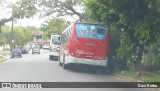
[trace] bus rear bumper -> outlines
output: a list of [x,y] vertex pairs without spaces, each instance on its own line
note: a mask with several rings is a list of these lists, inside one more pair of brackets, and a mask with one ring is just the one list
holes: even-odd
[[70,56],[66,57],[65,65],[66,64],[74,63],[81,64],[93,65],[98,66],[108,66],[107,63],[108,65],[108,60],[107,59],[105,60],[97,60],[89,59],[75,58],[69,55]]

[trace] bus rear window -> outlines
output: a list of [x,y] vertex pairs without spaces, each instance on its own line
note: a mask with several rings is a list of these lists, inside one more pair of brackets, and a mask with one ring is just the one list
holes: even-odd
[[104,26],[95,25],[89,24],[85,24],[81,23],[83,24],[76,24],[76,34],[80,37],[88,38],[99,39],[104,39],[105,38],[107,34],[108,28]]

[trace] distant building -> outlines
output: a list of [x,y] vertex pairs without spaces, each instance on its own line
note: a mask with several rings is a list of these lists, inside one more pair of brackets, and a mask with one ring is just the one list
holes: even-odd
[[29,43],[30,46],[40,46],[38,47],[42,48],[43,42],[43,31],[34,31],[32,37],[31,41]]
[[37,46],[41,48],[43,48],[41,47],[45,44],[48,44],[49,46],[50,40],[43,40],[43,31],[34,31],[32,37],[31,41],[28,43],[29,45],[33,47],[33,46]]
[[49,45],[50,43],[50,39],[45,39],[47,40],[43,40],[43,45]]

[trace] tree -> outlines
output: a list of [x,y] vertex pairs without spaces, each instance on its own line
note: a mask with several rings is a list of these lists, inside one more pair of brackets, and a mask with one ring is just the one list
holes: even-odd
[[14,30],[14,36],[15,44],[20,45],[18,46],[23,45],[24,45],[29,42],[32,36],[32,32],[29,30],[26,29],[28,28],[20,27],[16,27],[14,28],[15,32]]
[[3,37],[4,41],[5,39],[4,44],[9,44],[9,45],[11,49],[13,45],[12,44],[12,38],[11,34],[12,34],[10,27],[6,25],[3,25],[2,27],[2,31],[3,30],[1,34],[5,37]]
[[[5,8],[10,8],[13,10],[9,13],[12,14],[9,18],[4,18],[0,19],[0,33],[2,30],[1,31],[1,26],[2,26],[7,22],[15,20],[21,18],[28,18],[34,15],[39,11],[41,11],[41,14],[39,15],[43,15],[43,14],[48,17],[50,15],[57,14],[57,16],[61,16],[70,15],[68,16],[76,15],[80,17],[80,19],[85,18],[84,11],[83,13],[84,8],[83,7],[83,2],[82,4],[81,0],[20,0],[15,3],[11,4],[7,4],[7,5],[6,4],[6,2],[4,3],[1,2],[6,0],[2,0],[0,3],[0,4],[5,5]],[[1,9],[1,5],[0,7]],[[81,11],[80,9],[81,7]]]
[[[10,48],[13,48],[13,45],[12,40],[14,40],[14,44],[19,46],[23,44],[25,44],[30,41],[30,40],[32,36],[32,32],[31,31],[26,29],[27,28],[21,27],[16,27],[14,28],[14,32],[12,32],[10,28],[9,27],[9,26],[4,25],[3,27],[2,25],[3,32],[0,34],[3,34],[3,38],[4,42],[5,43],[10,45]],[[12,35],[14,36],[11,36]]]
[[53,34],[61,34],[64,29],[67,28],[68,24],[67,24],[61,19],[56,18],[52,19],[46,22],[47,23],[42,25],[42,29],[40,30],[44,31],[45,38],[51,38],[49,37]]
[[[5,43],[5,37],[4,33],[0,33],[0,45],[6,44]],[[3,26],[3,27],[4,30],[8,30],[10,28],[7,26]]]
[[32,31],[36,31],[41,29],[34,27],[36,26],[27,26],[26,29]]
[[[115,38],[119,40],[120,44],[117,48],[114,48],[117,56],[120,61],[121,59],[121,63],[125,62],[124,63],[125,68],[128,62],[132,64],[133,64],[135,69],[140,69],[140,65],[144,54],[146,54],[150,52],[150,51],[155,52],[155,56],[152,60],[152,64],[155,65],[160,64],[159,58],[160,56],[160,52],[158,51],[160,46],[159,35],[160,37],[160,30],[159,32],[160,26],[159,27],[160,19],[160,15],[159,17],[160,11],[159,12],[160,5],[160,1],[158,0],[151,1],[149,0],[100,0],[86,0],[85,4],[88,10],[90,17],[95,19],[98,23],[106,24],[110,25],[111,29],[111,34],[113,30],[113,35],[117,35],[117,33],[119,33],[117,37],[111,38],[111,40]],[[123,29],[123,32],[121,32],[121,29]]]
[[85,17],[84,15],[83,8],[84,5],[82,1],[81,3],[81,0],[40,0],[42,1],[40,5],[41,6],[45,8],[41,9],[45,12],[45,16],[47,16],[52,15],[57,13],[57,16],[64,16],[68,15],[70,16],[75,15],[79,16],[80,20],[81,19]]
[[[12,12],[9,12],[13,14],[8,18],[4,18],[0,19],[0,33],[2,31],[1,27],[7,22],[12,21],[14,19],[25,18],[23,17],[28,18],[32,16],[37,12],[37,8],[36,7],[37,1],[35,0],[21,0],[19,1],[14,4],[8,4],[4,7],[7,8],[11,8],[12,10]],[[5,4],[7,3],[2,3],[0,2],[1,5]]]

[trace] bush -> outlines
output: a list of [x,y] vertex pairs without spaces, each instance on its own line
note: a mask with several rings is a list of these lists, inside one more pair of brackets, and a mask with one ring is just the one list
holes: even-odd
[[2,56],[0,56],[0,62],[6,61],[4,60],[6,59]]

